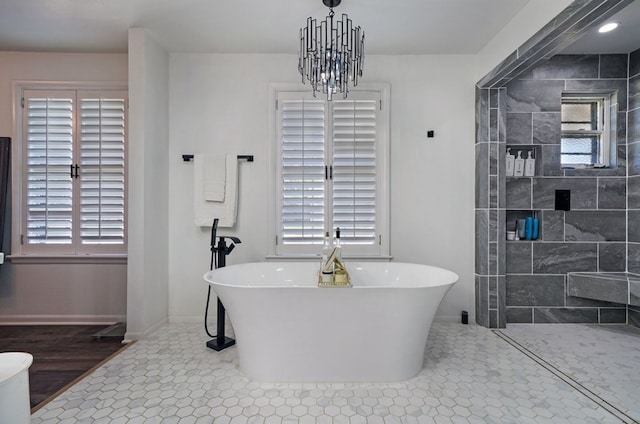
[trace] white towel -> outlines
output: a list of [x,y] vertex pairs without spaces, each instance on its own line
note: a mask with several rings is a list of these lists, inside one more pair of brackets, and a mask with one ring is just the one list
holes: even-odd
[[211,227],[213,223],[213,218],[219,218],[218,226],[230,228],[235,225],[237,210],[237,189],[238,185],[237,181],[238,175],[237,154],[227,154],[225,160],[225,193],[224,202],[206,201],[204,195],[204,157],[201,155],[194,155],[194,199],[195,225],[202,227]]
[[225,199],[226,163],[226,156],[221,154],[219,155],[196,155],[195,161],[200,162],[204,169],[203,179],[204,201],[210,201],[223,202]]

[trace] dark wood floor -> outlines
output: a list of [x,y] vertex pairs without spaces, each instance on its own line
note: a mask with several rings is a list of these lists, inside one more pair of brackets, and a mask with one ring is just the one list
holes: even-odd
[[102,325],[80,326],[56,326],[0,326],[0,352],[18,351],[31,353],[35,359],[29,370],[29,377],[31,404],[32,408],[41,403],[66,385],[126,345],[121,344],[122,337],[104,337],[97,340],[91,336],[106,327]]

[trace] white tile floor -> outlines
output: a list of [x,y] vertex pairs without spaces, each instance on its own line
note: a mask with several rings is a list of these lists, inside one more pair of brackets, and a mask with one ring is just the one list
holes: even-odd
[[[208,423],[249,423],[253,424],[290,423],[547,423],[617,423],[625,421],[601,406],[598,400],[588,397],[505,340],[497,333],[478,326],[449,323],[435,323],[429,336],[424,369],[418,376],[405,382],[388,384],[268,384],[251,381],[239,372],[235,346],[219,353],[204,347],[207,338],[198,324],[169,324],[151,338],[137,342],[34,414],[32,424],[93,423],[97,424]],[[639,350],[639,336],[633,349]],[[640,365],[636,358],[636,371]]]

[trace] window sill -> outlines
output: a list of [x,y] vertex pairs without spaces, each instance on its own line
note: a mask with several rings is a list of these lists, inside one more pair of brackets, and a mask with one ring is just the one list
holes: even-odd
[[110,255],[100,254],[95,254],[93,255],[10,255],[6,257],[12,264],[127,264],[127,254],[114,254]]
[[[266,261],[279,261],[277,260],[286,261],[317,261],[321,259],[320,255],[308,254],[304,254],[294,255],[290,254],[288,255],[269,255],[265,257]],[[391,256],[346,256],[346,255],[342,257],[347,261],[351,260],[356,261],[389,262],[394,258]]]

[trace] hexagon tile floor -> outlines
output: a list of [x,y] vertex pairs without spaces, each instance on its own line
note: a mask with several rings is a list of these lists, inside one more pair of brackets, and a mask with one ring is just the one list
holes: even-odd
[[[205,347],[206,337],[198,324],[168,324],[151,337],[134,344],[39,410],[32,416],[32,424],[61,424],[82,423],[105,424],[170,424],[228,424],[315,423],[319,424],[394,423],[526,423],[617,423],[634,421],[622,412],[634,412],[629,409],[617,409],[595,396],[586,395],[559,371],[528,352],[506,332],[497,332],[473,325],[434,323],[425,351],[425,366],[418,376],[404,382],[384,384],[360,383],[338,384],[270,384],[254,382],[239,372],[235,346],[218,353]],[[640,342],[639,336],[635,343],[636,356],[634,373],[638,375]],[[597,343],[608,343],[598,333]],[[632,395],[638,396],[637,386]]]

